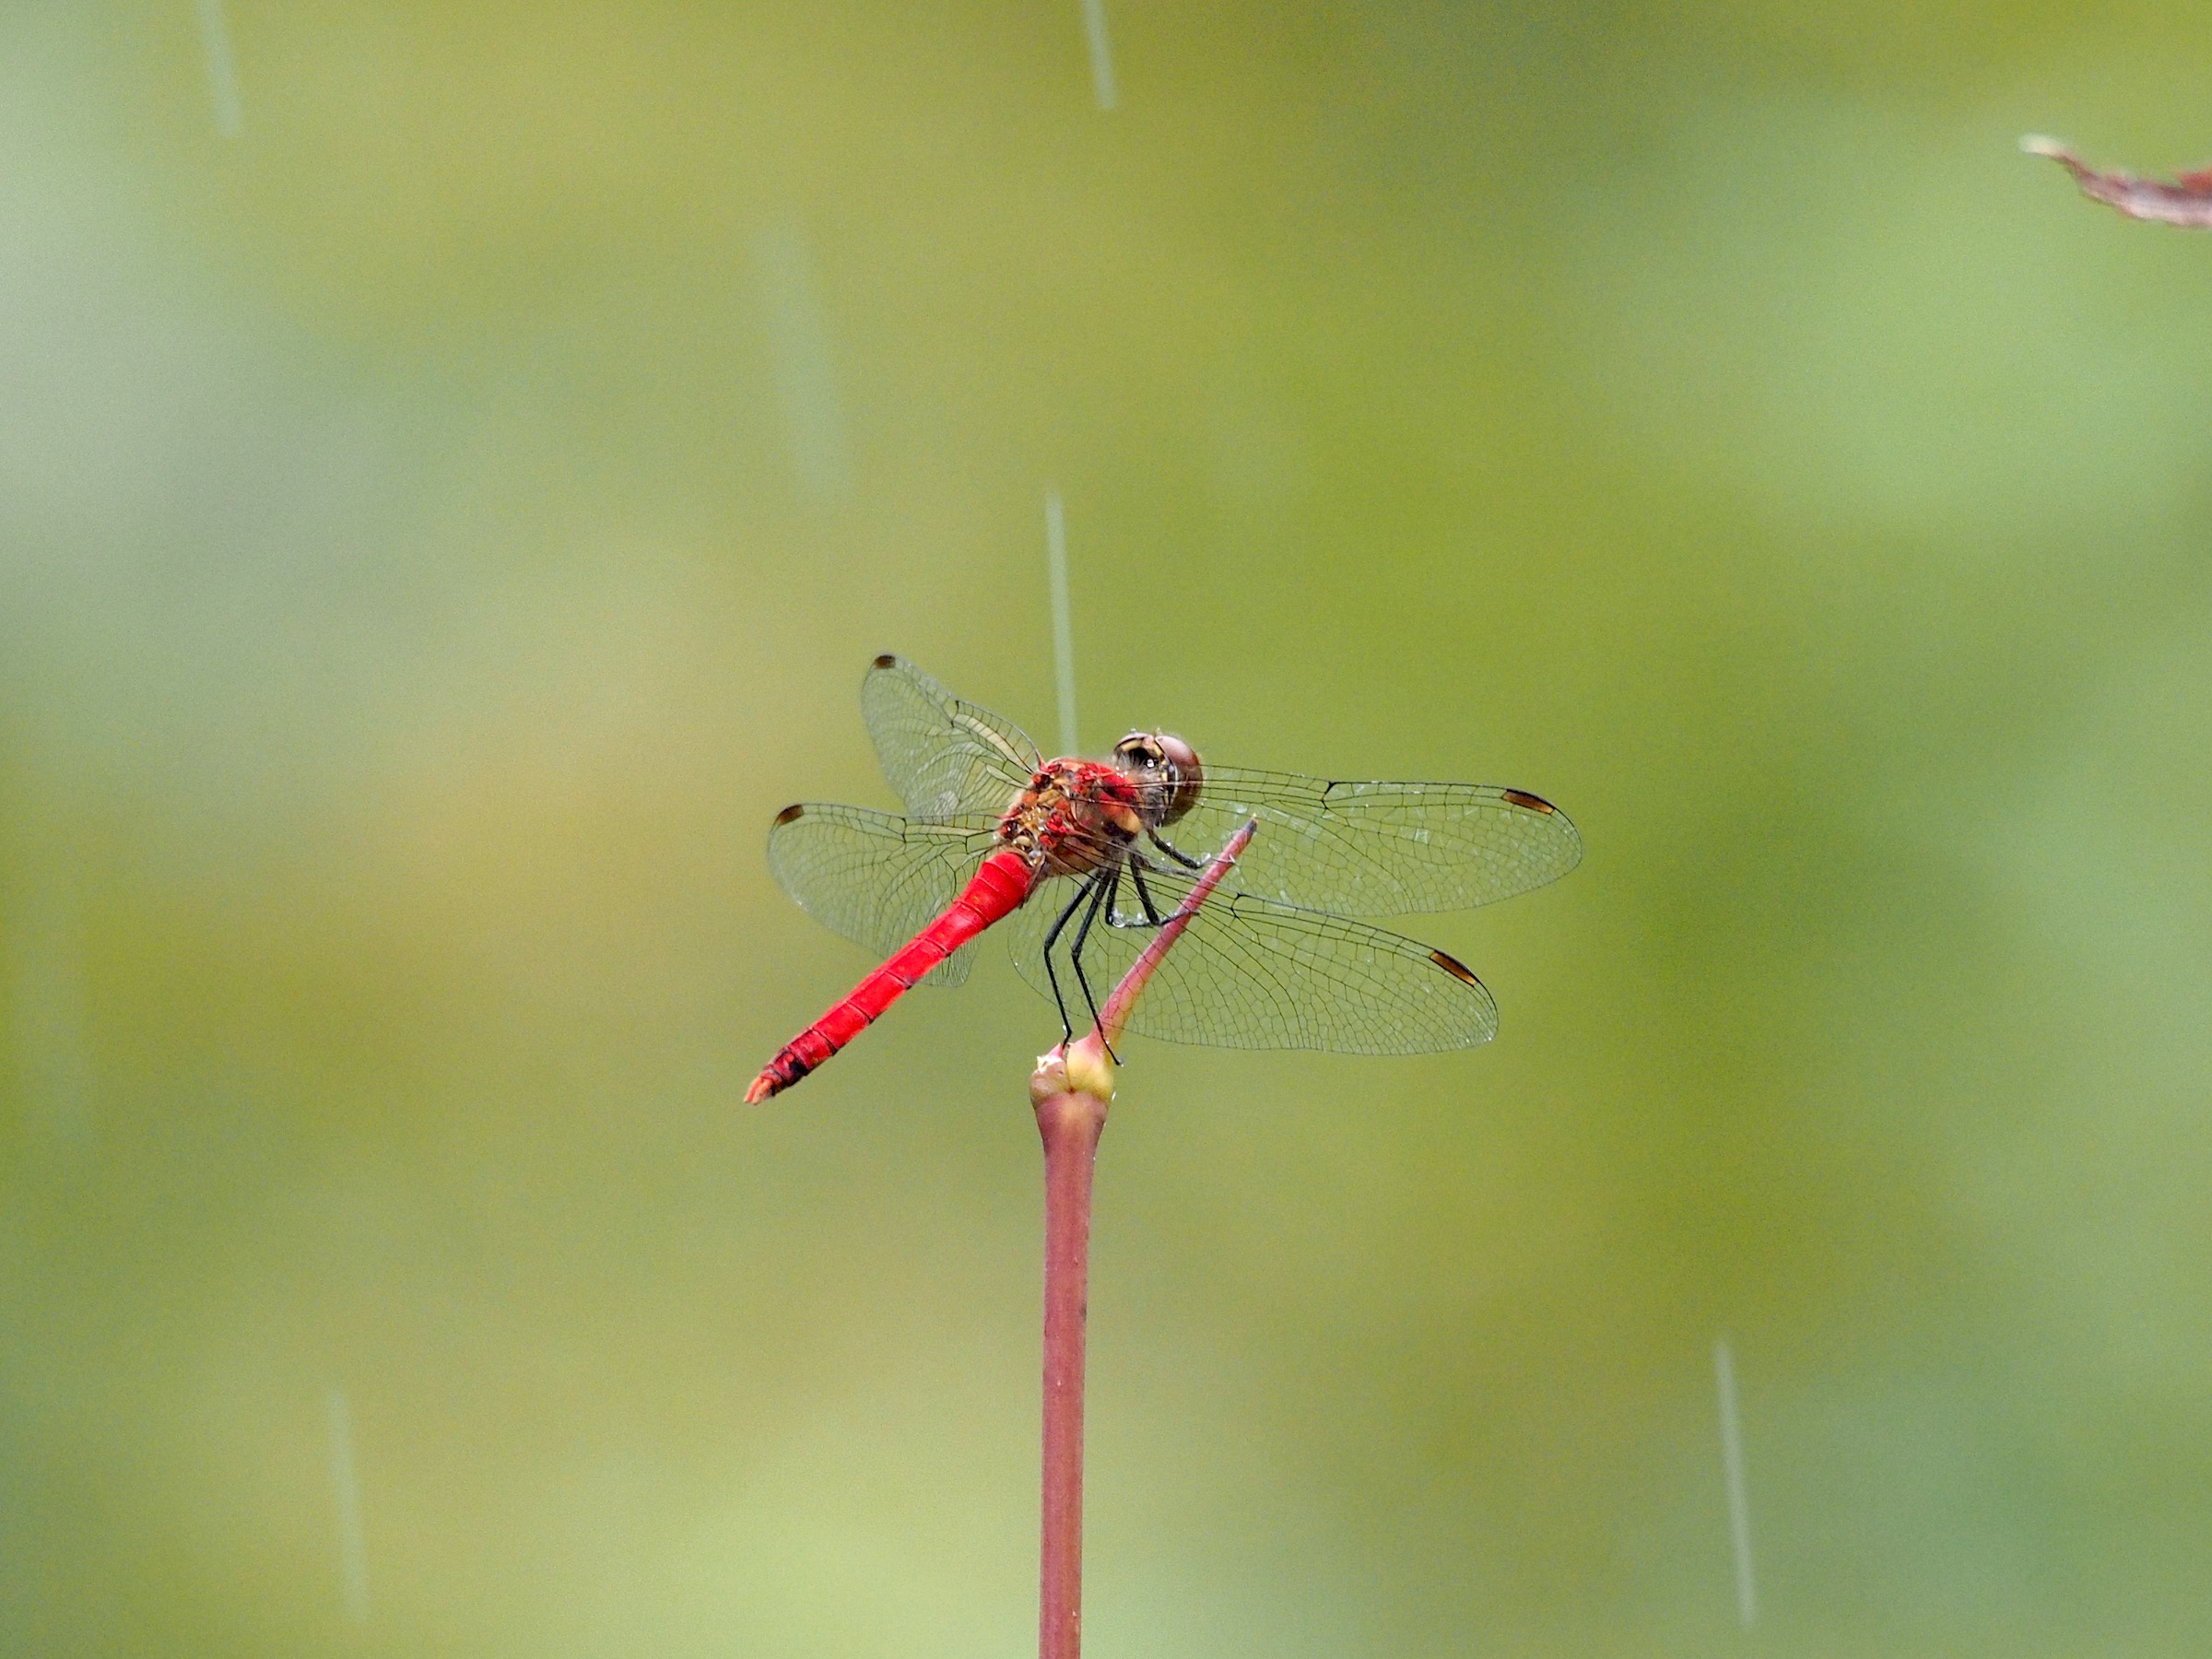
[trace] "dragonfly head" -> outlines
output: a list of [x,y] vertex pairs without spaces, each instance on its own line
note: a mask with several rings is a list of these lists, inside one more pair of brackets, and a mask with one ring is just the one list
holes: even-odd
[[1136,732],[1128,735],[1115,746],[1112,758],[1116,767],[1138,784],[1147,818],[1153,829],[1174,823],[1198,803],[1203,785],[1203,767],[1194,749],[1180,737],[1165,734]]

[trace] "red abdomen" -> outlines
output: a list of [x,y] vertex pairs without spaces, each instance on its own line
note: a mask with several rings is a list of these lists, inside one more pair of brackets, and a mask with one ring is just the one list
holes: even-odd
[[902,995],[964,944],[1019,907],[1035,885],[1038,866],[1019,851],[1004,848],[988,855],[958,899],[849,994],[777,1053],[747,1089],[747,1103],[757,1103],[792,1086],[847,1044]]

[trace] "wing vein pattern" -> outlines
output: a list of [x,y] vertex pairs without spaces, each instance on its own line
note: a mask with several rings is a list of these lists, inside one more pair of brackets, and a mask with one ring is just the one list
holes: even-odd
[[[1128,1030],[1167,1041],[1234,1048],[1308,1049],[1367,1054],[1420,1053],[1475,1046],[1494,1036],[1498,1016],[1490,995],[1467,970],[1431,947],[1360,922],[1282,904],[1255,895],[1218,891],[1194,916],[1139,1000]],[[1084,952],[1092,989],[1102,995],[1126,971],[1152,936],[1127,881],[1123,883],[1113,924],[1093,926]],[[1060,907],[1053,902],[1053,882],[1004,924],[1020,975],[1037,991],[1051,995],[1042,940]],[[1186,873],[1147,873],[1146,880],[1163,916],[1181,904],[1194,879]],[[1062,990],[1079,1019],[1080,995],[1066,962],[1065,935],[1056,962]]]
[[1041,762],[1037,747],[1017,725],[954,696],[903,658],[879,656],[862,683],[864,716],[886,775],[912,818],[919,819],[947,819],[971,814],[1002,814],[1029,782]]
[[[981,817],[919,821],[851,806],[806,804],[786,809],[770,833],[769,864],[775,879],[798,904],[833,931],[883,959],[890,956],[953,901],[992,846],[995,819]],[[963,947],[931,973],[924,983],[949,986],[963,982],[972,964],[972,949]]]
[[1496,786],[1450,783],[1330,781],[1294,774],[1207,767],[1201,802],[1166,832],[1182,851],[1197,855],[1213,853],[1248,818],[1258,817],[1262,828],[1230,879],[1237,889],[1293,906],[1364,916],[1390,916],[1475,908],[1545,885],[1568,873],[1581,858],[1581,839],[1568,817],[1532,794]]

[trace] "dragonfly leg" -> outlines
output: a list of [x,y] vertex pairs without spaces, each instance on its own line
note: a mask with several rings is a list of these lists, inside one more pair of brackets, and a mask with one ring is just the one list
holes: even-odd
[[1053,962],[1053,952],[1058,938],[1096,882],[1094,877],[1091,881],[1078,887],[1074,896],[1053,923],[1045,936],[1041,954],[1055,1003],[1063,1023],[1064,1041],[1072,1043],[1075,1035]]
[[[1070,950],[1070,959],[1089,1010],[1094,1027],[1099,1025],[1099,1010],[1083,966],[1083,950],[1090,929],[1103,905],[1111,912],[1111,902],[1119,887],[1120,869],[1117,865],[1110,875],[1103,872],[1093,877],[1091,899]],[[1106,1046],[1108,1056],[1118,1065],[1120,1058],[1108,1042]]]
[[1129,871],[1134,886],[1145,911],[1147,925],[1156,927],[1162,924],[1163,919],[1144,880],[1144,870],[1147,867],[1141,856],[1133,856],[1129,863]]
[[1205,861],[1187,855],[1160,836],[1156,830],[1147,830],[1147,837],[1161,851],[1187,869],[1197,870],[1204,868]]

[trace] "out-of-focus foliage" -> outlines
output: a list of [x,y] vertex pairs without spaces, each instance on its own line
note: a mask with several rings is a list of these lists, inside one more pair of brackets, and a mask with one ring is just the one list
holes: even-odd
[[[2200,6],[1108,5],[1119,107],[1097,110],[1078,6],[227,5],[242,127],[219,134],[195,6],[20,1],[0,14],[0,1647],[19,1653],[1010,1655],[1032,1632],[1039,1159],[1022,1084],[1053,1018],[995,960],[957,995],[924,994],[771,1109],[736,1109],[751,1071],[866,966],[772,888],[761,836],[794,797],[884,804],[853,698],[867,658],[891,649],[1041,734],[1054,729],[1042,500],[1065,496],[1085,740],[1164,724],[1236,764],[1514,783],[1565,805],[1591,852],[1559,888],[1421,930],[1483,972],[1504,1013],[1494,1048],[1409,1064],[1134,1049],[1101,1158],[1093,1328],[1089,1644],[1108,1656],[1694,1653],[1737,1644],[1711,1350],[1735,1347],[1768,1653],[2175,1654],[2212,1644],[2212,248],[2091,211],[2014,140],[2040,129],[2148,164],[2203,159],[2212,16]],[[330,1401],[350,1420],[367,1617],[348,1613]]]

